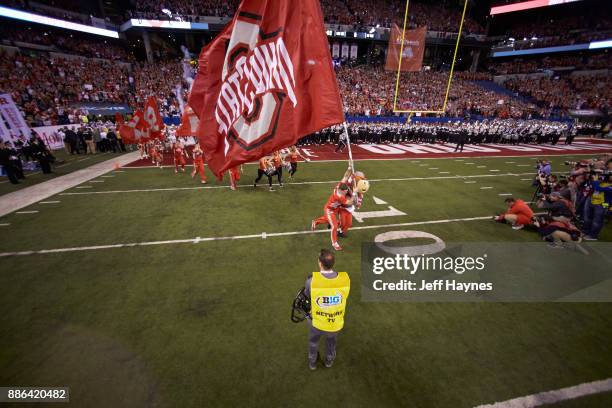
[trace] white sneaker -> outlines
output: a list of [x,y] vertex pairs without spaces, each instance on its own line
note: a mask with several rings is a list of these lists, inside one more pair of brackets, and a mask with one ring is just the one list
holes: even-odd
[[342,249],[342,248],[339,244],[338,242],[333,242],[332,244],[333,248],[337,251],[341,251]]
[[518,225],[513,225],[512,228],[514,230],[519,230],[524,228],[524,225],[520,224],[522,225],[520,225],[516,224]]

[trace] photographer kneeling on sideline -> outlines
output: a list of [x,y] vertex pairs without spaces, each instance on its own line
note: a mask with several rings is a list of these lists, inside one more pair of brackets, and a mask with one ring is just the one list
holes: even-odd
[[530,225],[532,222],[532,218],[534,214],[530,207],[523,200],[510,197],[504,200],[508,208],[507,212],[494,217],[494,220],[498,222],[506,222],[510,224],[513,229],[518,230],[524,228],[525,225]]
[[572,202],[563,197],[560,192],[553,192],[549,195],[546,195],[539,199],[536,206],[541,209],[545,209],[549,211],[549,213],[553,220],[560,221],[570,222],[575,216]]
[[308,321],[310,326],[308,353],[309,366],[310,370],[316,370],[317,366],[319,342],[322,336],[326,337],[326,353],[324,363],[327,368],[332,367],[336,354],[337,337],[344,324],[344,318],[346,303],[350,290],[350,280],[347,272],[337,272],[333,270],[335,260],[333,252],[326,249],[322,249],[319,256],[319,264],[320,272],[314,272],[306,281],[304,294],[311,299],[311,317]]

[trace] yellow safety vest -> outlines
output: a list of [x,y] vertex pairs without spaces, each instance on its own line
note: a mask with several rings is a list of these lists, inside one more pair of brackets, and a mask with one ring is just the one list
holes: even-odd
[[311,307],[312,323],[314,327],[320,330],[330,332],[337,332],[343,328],[346,303],[350,290],[350,280],[347,272],[339,272],[337,277],[330,279],[325,277],[319,272],[314,272],[311,282]]

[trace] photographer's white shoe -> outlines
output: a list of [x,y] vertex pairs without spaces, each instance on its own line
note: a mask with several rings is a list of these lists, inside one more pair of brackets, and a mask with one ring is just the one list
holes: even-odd
[[519,230],[524,228],[524,225],[520,224],[522,225],[520,225],[516,224],[518,225],[513,225],[512,228],[514,230]]

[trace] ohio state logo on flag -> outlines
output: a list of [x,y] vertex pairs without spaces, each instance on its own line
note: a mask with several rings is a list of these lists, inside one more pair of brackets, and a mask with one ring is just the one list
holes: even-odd
[[211,170],[217,174],[242,163],[256,160],[276,150],[295,144],[299,138],[321,129],[344,121],[343,109],[333,68],[319,2],[315,0],[243,0],[232,21],[215,40],[202,49],[199,60],[199,68],[188,102],[200,120],[197,135]]
[[219,132],[237,143],[245,150],[249,150],[262,144],[274,137],[280,115],[280,109],[286,98],[295,108],[298,103],[295,92],[294,67],[283,39],[280,35],[283,31],[282,26],[270,33],[266,33],[258,26],[263,17],[245,12],[240,12],[235,22],[224,64],[222,78],[223,82],[216,106],[215,115],[219,128]]

